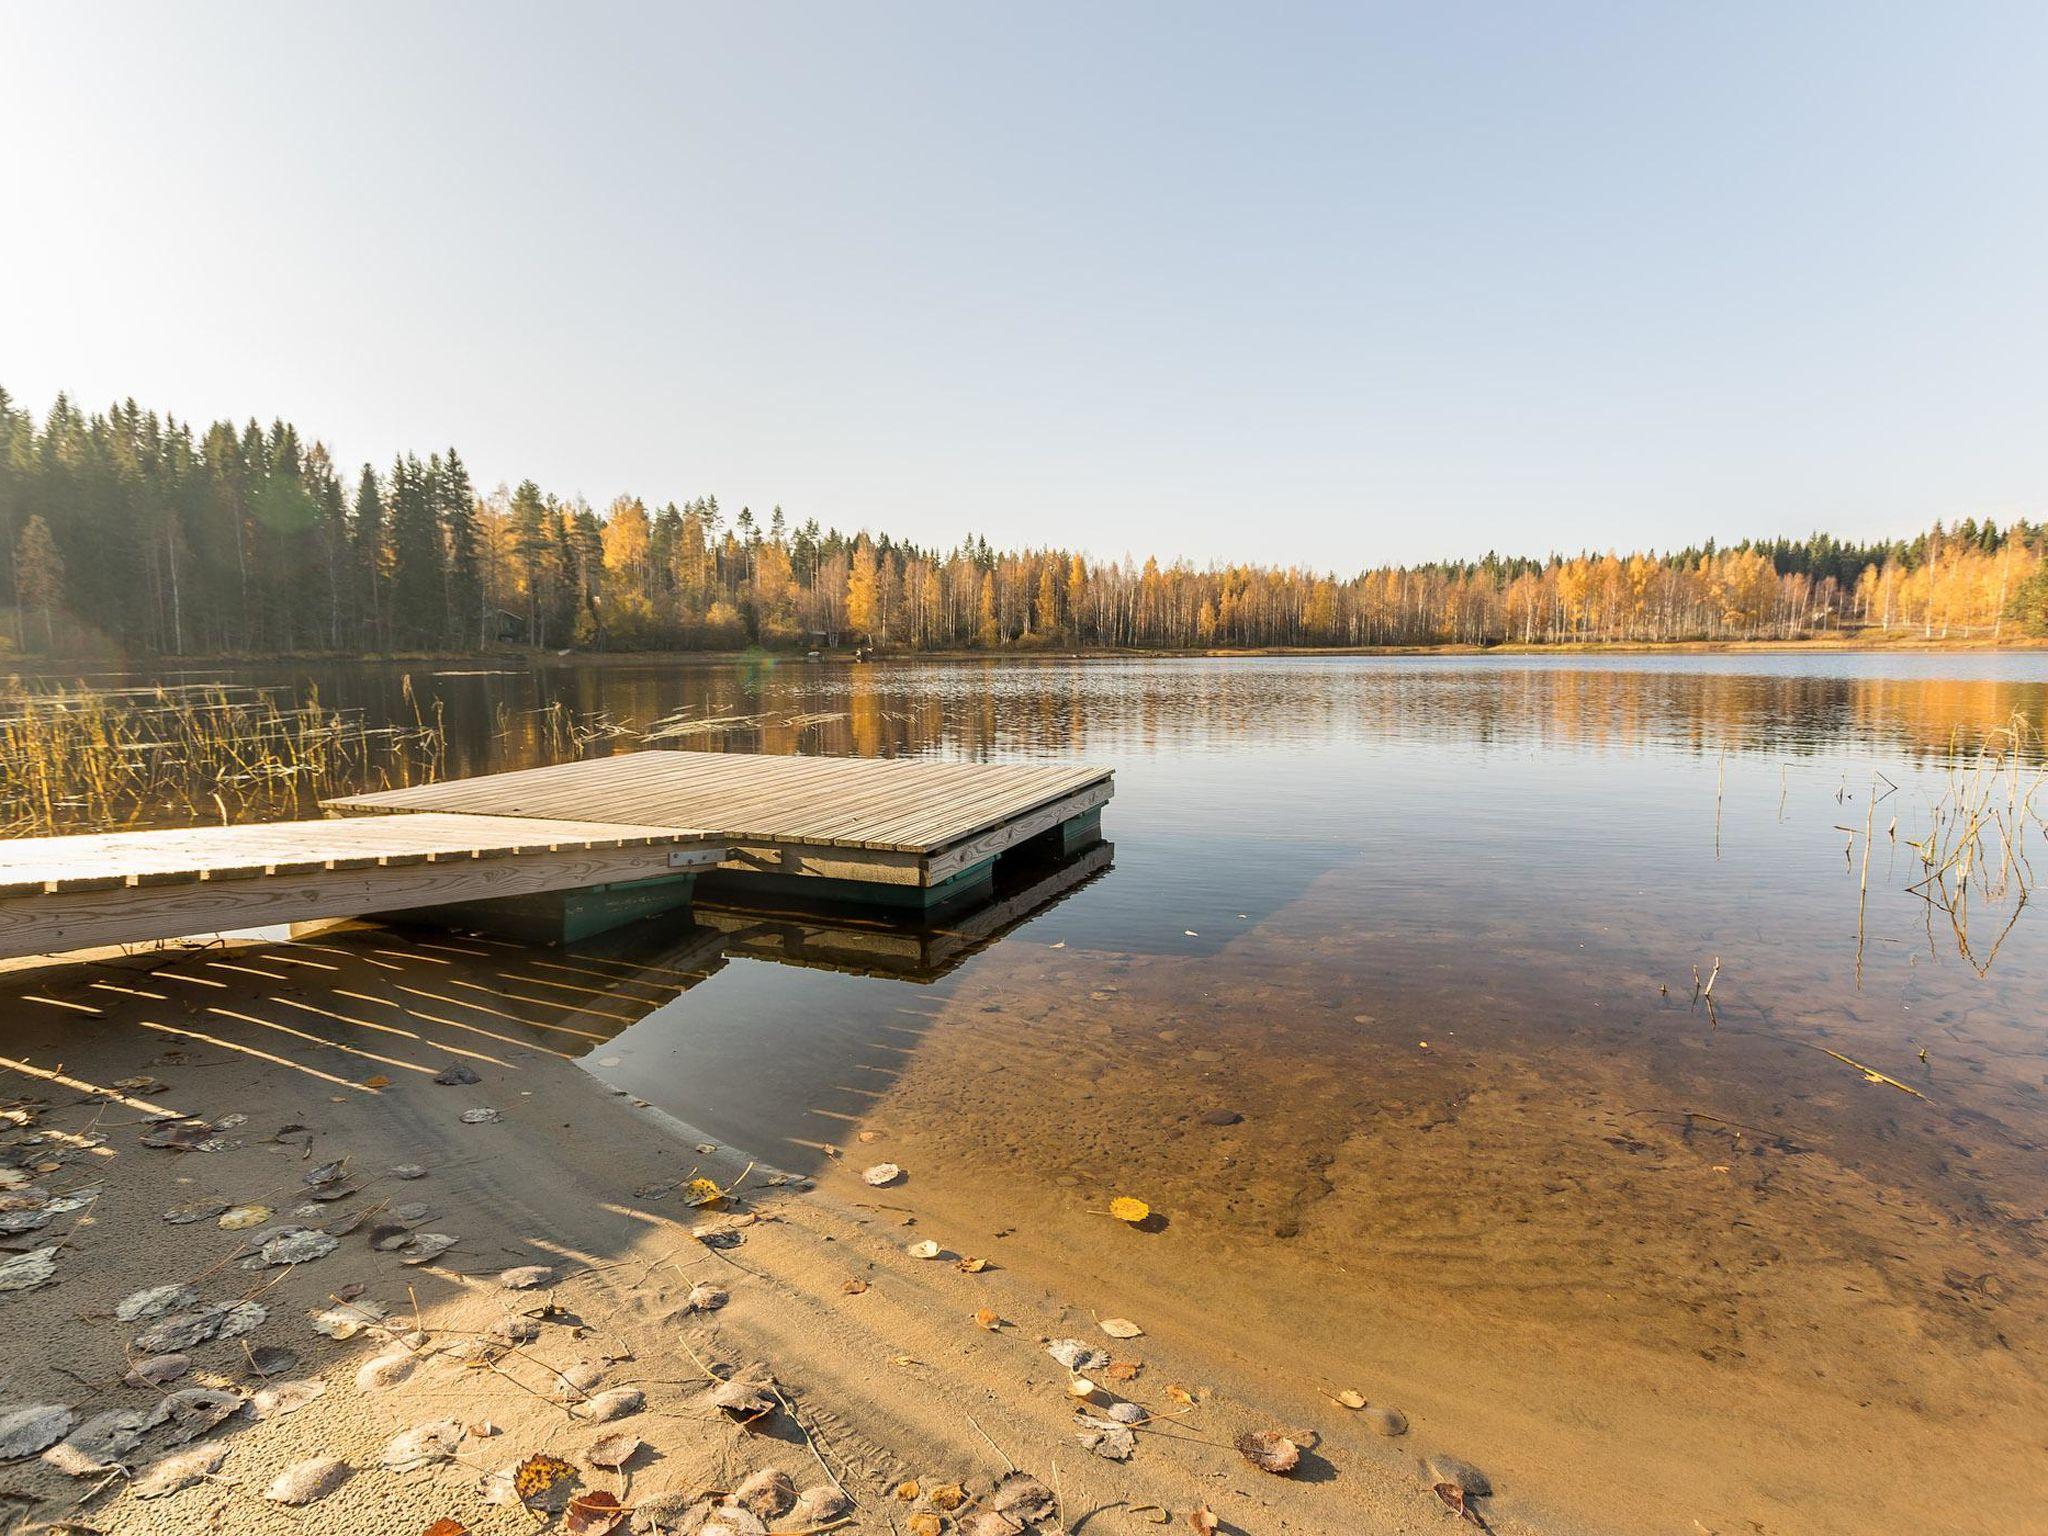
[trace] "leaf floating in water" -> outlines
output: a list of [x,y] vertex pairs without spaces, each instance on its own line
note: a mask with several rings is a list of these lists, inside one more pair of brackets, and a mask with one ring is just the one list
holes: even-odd
[[273,1502],[294,1506],[310,1504],[332,1493],[348,1479],[352,1471],[348,1463],[330,1455],[318,1455],[295,1462],[280,1473],[264,1491],[264,1498]]
[[1098,1321],[1098,1326],[1103,1333],[1115,1339],[1129,1339],[1142,1336],[1144,1331],[1141,1327],[1128,1319],[1120,1318],[1111,1318]]
[[895,1182],[902,1177],[902,1169],[894,1163],[884,1162],[872,1166],[865,1170],[861,1176],[864,1182],[874,1187],[885,1187]]
[[908,1246],[906,1250],[909,1256],[923,1260],[933,1260],[941,1257],[942,1251],[939,1244],[931,1240],[924,1240]]
[[1151,1216],[1151,1210],[1147,1202],[1128,1196],[1119,1196],[1110,1201],[1108,1211],[1113,1217],[1125,1223],[1134,1225],[1145,1221]]

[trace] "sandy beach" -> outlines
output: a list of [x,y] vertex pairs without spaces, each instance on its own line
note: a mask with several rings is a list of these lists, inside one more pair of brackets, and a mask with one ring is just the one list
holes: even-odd
[[[1187,1528],[1250,1532],[1450,1529],[1454,1521],[1422,1459],[1445,1452],[1421,1426],[1395,1439],[1333,1396],[1312,1416],[1260,1393],[1248,1364],[1199,1347],[1200,1319],[1122,1339],[1101,1328],[1100,1283],[1067,1289],[1005,1256],[1007,1237],[987,1220],[923,1215],[914,1171],[895,1189],[869,1187],[858,1174],[890,1156],[886,1137],[836,1148],[816,1182],[749,1161],[584,1072],[573,1006],[534,1029],[537,971],[508,983],[508,954],[479,942],[363,928],[290,942],[250,942],[18,967],[0,979],[9,1026],[0,1174],[15,1221],[0,1267],[1,1434],[20,1455],[0,1469],[0,1517],[8,1529],[169,1536],[193,1532],[527,1533],[550,1521],[572,1530],[978,1532]],[[1291,1474],[1255,1470],[1232,1442],[1276,1430],[1301,1447]],[[1501,1532],[1569,1529],[1507,1498],[1472,1500]],[[723,1383],[752,1384],[769,1410],[744,1425],[714,1398]],[[582,961],[595,999],[635,984]],[[305,1504],[280,1502],[285,1475],[326,1492]],[[1093,1352],[1074,1373],[1048,1351],[1065,1339]],[[1142,1246],[1148,1235],[1103,1217],[1105,1235]],[[693,1206],[692,1180],[712,1180],[727,1196]]]

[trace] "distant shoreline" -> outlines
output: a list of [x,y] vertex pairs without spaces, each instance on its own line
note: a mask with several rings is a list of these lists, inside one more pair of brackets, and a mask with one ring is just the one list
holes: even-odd
[[[1004,649],[881,650],[871,653],[871,660],[890,662],[1042,662],[1083,660],[1388,657],[1416,656],[1519,657],[1537,656],[1848,653],[1853,654],[2048,653],[2048,636],[1926,638],[1898,633],[1874,636],[1860,633],[1802,639],[1562,642],[1321,647],[1169,648],[1055,647]],[[452,669],[513,665],[541,670],[556,666],[643,665],[652,662],[740,663],[749,661],[803,664],[810,653],[787,649],[538,652],[521,648],[479,652],[308,652],[162,656],[69,655],[45,656],[24,654],[0,657],[0,674],[46,675],[78,669],[167,671],[221,665],[360,663],[378,665],[420,664]],[[821,662],[857,664],[851,647],[817,653]]]

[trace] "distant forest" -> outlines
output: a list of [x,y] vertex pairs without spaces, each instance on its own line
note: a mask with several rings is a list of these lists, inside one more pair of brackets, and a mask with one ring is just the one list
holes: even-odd
[[997,549],[973,534],[946,550],[741,508],[729,514],[712,495],[654,506],[625,494],[601,511],[528,482],[480,494],[455,449],[344,474],[325,447],[286,423],[196,426],[125,403],[88,415],[61,395],[41,424],[0,389],[0,605],[0,651],[188,655],[471,651],[516,646],[625,650],[778,648],[857,643],[911,649],[1327,647],[1803,638],[1853,628],[1950,638],[2048,632],[2048,525],[1967,520],[1905,540],[1851,545],[1824,534],[1672,551],[1483,558],[1336,574],[1293,567],[1109,561],[1058,548]]

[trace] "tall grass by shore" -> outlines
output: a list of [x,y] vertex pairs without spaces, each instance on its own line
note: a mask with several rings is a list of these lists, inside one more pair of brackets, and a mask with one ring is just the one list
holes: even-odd
[[316,691],[294,700],[276,690],[217,683],[110,689],[13,677],[0,684],[0,835],[21,836],[130,827],[211,824],[317,814],[317,802],[325,795],[410,783],[442,772],[447,744],[439,700],[423,705],[405,684],[414,719],[403,725],[371,726],[357,713],[323,708]]

